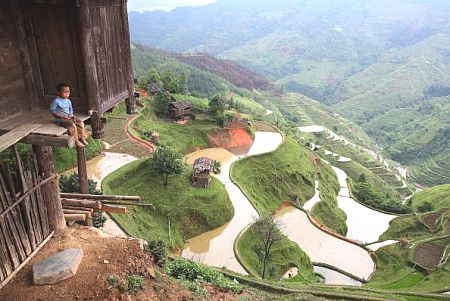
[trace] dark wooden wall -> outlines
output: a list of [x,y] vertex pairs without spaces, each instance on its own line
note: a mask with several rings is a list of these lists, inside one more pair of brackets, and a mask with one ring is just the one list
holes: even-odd
[[27,97],[27,91],[24,80],[22,67],[18,50],[18,35],[15,24],[15,19],[11,11],[10,3],[7,1],[1,1],[0,4],[0,121],[13,117],[14,114],[28,108]]
[[[119,102],[133,95],[132,75],[126,0],[0,0],[0,122],[20,111],[39,109],[46,110],[56,95],[55,87],[58,82],[68,82],[72,87],[71,99],[76,112],[86,113],[90,109],[94,109],[100,114],[114,106]],[[86,32],[91,38],[85,40]],[[92,54],[93,60],[86,53]]]
[[90,12],[93,31],[94,44],[96,49],[96,64],[99,83],[99,93],[102,103],[102,107],[106,109],[116,102],[116,98],[125,99],[128,95],[128,82],[129,78],[127,76],[130,71],[129,66],[127,66],[127,50],[129,53],[129,46],[127,40],[127,34],[126,32],[128,24],[125,24],[123,17],[122,1],[115,0],[109,1],[96,0],[91,2]]
[[65,1],[55,1],[54,4],[46,4],[34,3],[28,6],[31,15],[33,28],[33,36],[38,58],[37,62],[42,82],[41,98],[39,103],[41,107],[48,107],[50,103],[56,96],[55,85],[60,82],[64,82],[69,83],[72,87],[71,98],[75,111],[87,111],[88,107],[84,93],[83,73],[82,66],[80,62],[81,58],[78,34],[76,27],[75,4]]

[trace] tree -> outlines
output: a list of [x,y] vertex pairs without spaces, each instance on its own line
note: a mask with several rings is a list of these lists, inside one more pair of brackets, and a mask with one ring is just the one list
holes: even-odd
[[210,111],[211,115],[217,118],[222,118],[223,116],[224,111],[225,107],[225,103],[224,99],[220,96],[216,95],[211,99],[209,103]]
[[169,91],[171,93],[179,93],[179,83],[177,79],[170,70],[166,70],[168,71],[165,71],[162,77],[163,88],[165,91]]
[[158,116],[159,117],[168,117],[170,112],[169,104],[172,102],[169,94],[165,92],[158,91],[156,97],[155,95],[154,104],[155,112]]
[[164,185],[168,185],[168,177],[172,175],[178,175],[182,173],[184,165],[182,155],[176,151],[165,145],[160,145],[155,152],[151,158],[149,158],[150,168],[154,171],[164,176]]
[[187,74],[183,72],[179,77],[178,81],[179,87],[179,93],[185,95],[189,93],[188,84],[188,79]]
[[272,247],[275,243],[283,240],[286,238],[280,229],[283,226],[279,220],[273,220],[271,215],[266,215],[260,217],[253,226],[259,240],[259,258],[262,268],[261,275],[264,280],[265,278],[267,267],[267,263],[270,256]]

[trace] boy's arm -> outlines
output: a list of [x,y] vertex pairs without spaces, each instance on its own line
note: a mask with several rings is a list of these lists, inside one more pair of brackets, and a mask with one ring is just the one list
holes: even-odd
[[56,99],[51,103],[50,108],[50,113],[56,118],[68,120],[69,118],[70,117],[63,114],[57,112],[57,101]]
[[70,102],[69,111],[69,116],[74,116],[72,104]]
[[69,116],[61,114],[56,112],[52,112],[52,115],[56,118],[68,120],[70,119]]

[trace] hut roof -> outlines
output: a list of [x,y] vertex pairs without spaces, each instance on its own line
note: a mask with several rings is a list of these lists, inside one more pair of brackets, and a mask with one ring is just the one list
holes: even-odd
[[175,101],[177,102],[172,102],[171,105],[172,106],[177,109],[182,109],[191,108],[192,106],[190,102],[186,101]]
[[197,159],[196,159],[193,164],[193,167],[196,172],[203,172],[207,171],[208,172],[212,170],[214,166],[214,160],[212,160],[206,157],[202,157]]

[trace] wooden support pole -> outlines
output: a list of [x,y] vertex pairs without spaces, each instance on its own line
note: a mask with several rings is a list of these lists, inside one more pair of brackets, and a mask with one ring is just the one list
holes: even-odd
[[86,200],[68,199],[62,198],[61,201],[62,205],[65,206],[83,207],[95,209],[99,210],[102,206],[101,202],[97,201]]
[[83,70],[87,93],[87,98],[89,106],[89,109],[95,111],[91,118],[91,125],[93,132],[93,138],[98,139],[103,137],[104,133],[103,128],[103,124],[101,121],[101,102],[98,84],[98,74],[96,66],[95,51],[93,36],[93,30],[91,24],[89,1],[87,0],[78,0],[78,6],[77,11],[80,34],[79,36],[81,49]]
[[78,175],[79,179],[80,193],[84,194],[88,194],[89,193],[89,189],[87,173],[87,167],[85,151],[85,147],[84,146],[82,147],[78,147],[76,148],[77,152]]
[[119,200],[136,201],[140,201],[142,197],[138,196],[131,196],[111,195],[97,195],[87,194],[67,193],[60,193],[61,198],[73,199],[77,199],[81,198],[85,199],[102,200]]
[[[48,220],[50,231],[58,230],[62,230],[66,227],[59,195],[60,192],[58,180],[56,177],[52,180],[47,182],[42,188],[42,192],[44,201],[47,208]],[[50,146],[33,145],[33,150],[36,156],[39,170],[39,174],[44,176],[46,178],[56,175],[55,169],[52,156],[52,150]]]
[[[134,114],[137,112],[136,107],[136,99],[134,93],[134,79],[132,67],[131,51],[130,47],[123,47],[122,50],[124,52],[125,62],[127,66],[127,86],[129,95],[126,99],[127,113],[130,114]],[[125,37],[124,42],[129,46],[131,42],[130,39],[128,19],[127,2],[126,0],[121,0],[122,11],[122,15],[124,35]]]

